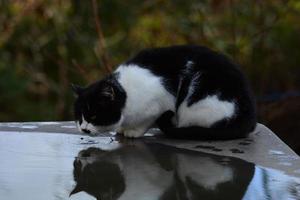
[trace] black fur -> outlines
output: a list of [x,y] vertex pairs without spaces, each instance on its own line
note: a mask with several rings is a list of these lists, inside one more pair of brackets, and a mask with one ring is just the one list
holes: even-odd
[[[233,119],[225,119],[214,124],[211,128],[195,127],[191,127],[177,128],[172,125],[170,117],[174,114],[167,113],[162,115],[157,121],[157,125],[167,136],[175,138],[198,139],[221,139],[219,140],[239,138],[247,136],[249,132],[253,131],[256,125],[256,112],[254,100],[245,77],[238,68],[238,66],[225,56],[219,53],[213,51],[205,47],[199,46],[192,45],[188,46],[175,46],[171,47],[150,49],[144,50],[128,61],[126,64],[136,64],[149,70],[158,76],[163,77],[165,87],[173,94],[177,95],[176,108],[177,109],[186,96],[192,79],[199,72],[201,76],[199,84],[196,86],[195,91],[188,101],[189,106],[204,98],[209,95],[218,93],[220,99],[229,101],[234,100],[238,110],[237,110]],[[186,63],[191,60],[193,63],[189,72],[187,69]]]

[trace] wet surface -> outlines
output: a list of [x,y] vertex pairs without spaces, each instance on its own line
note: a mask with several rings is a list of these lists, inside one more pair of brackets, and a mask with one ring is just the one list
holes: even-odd
[[159,199],[163,200],[184,199],[243,199],[248,200],[255,199],[274,199],[278,200],[289,199],[300,199],[300,188],[299,179],[288,176],[279,171],[261,167],[237,158],[201,152],[202,147],[198,147],[197,151],[179,148],[168,145],[157,143],[152,139],[129,140],[112,137],[91,137],[78,135],[20,132],[0,132],[0,155],[2,160],[0,167],[0,199],[18,200],[23,199],[37,200],[44,199],[68,199],[71,193],[70,199],[99,199],[142,200]]
[[34,122],[14,123],[0,123],[0,127],[1,131],[13,131],[32,132],[47,132],[66,133],[78,134],[80,133],[76,130],[76,126],[75,123],[70,121],[71,122],[63,122],[65,123],[57,122]]

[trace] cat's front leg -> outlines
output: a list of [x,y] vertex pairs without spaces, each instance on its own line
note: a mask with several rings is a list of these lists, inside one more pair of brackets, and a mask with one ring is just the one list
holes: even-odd
[[142,136],[148,131],[151,126],[152,125],[153,125],[156,118],[152,117],[151,118],[147,118],[147,119],[135,124],[130,124],[129,126],[125,127],[124,128],[124,132],[123,132],[125,137],[133,138],[137,138]]
[[116,129],[116,134],[119,135],[124,135],[124,128],[120,127]]
[[146,131],[146,129],[142,128],[136,128],[138,129],[133,129],[125,130],[124,132],[124,136],[126,137],[133,138],[137,138],[143,136]]

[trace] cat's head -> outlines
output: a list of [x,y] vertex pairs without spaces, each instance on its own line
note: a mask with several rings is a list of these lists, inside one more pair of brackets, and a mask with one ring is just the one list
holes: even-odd
[[114,77],[109,77],[105,79],[92,84],[85,88],[79,87],[81,86],[72,85],[73,90],[77,97],[77,98],[74,104],[74,111],[76,123],[79,130],[86,133],[94,134],[98,132],[113,131],[119,127],[122,122],[122,110],[125,104],[126,96],[125,92],[121,86]]

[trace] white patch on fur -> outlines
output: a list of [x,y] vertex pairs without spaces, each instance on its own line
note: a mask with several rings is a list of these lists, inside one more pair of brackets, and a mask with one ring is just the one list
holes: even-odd
[[80,128],[83,129],[87,129],[88,123],[85,119],[83,115],[82,116],[82,123],[80,124]]
[[187,98],[185,99],[187,99],[194,93],[195,89],[195,88],[200,82],[201,73],[199,72],[198,72],[194,74],[191,81],[188,91]]
[[208,128],[216,122],[220,120],[233,117],[235,110],[235,106],[234,102],[224,101],[219,99],[217,95],[209,95],[202,100],[189,106],[188,107],[187,102],[188,96],[180,106],[179,105],[177,116],[178,122],[177,127],[199,126]]
[[184,77],[191,74],[193,70],[194,62],[190,60],[191,61],[188,61],[186,62],[185,67],[182,71],[183,72],[181,72],[183,77]]
[[142,68],[136,65],[130,65],[126,66],[122,65],[116,70],[119,74],[118,80],[119,82],[126,92],[127,98],[122,114],[123,114],[124,118],[122,125],[121,124],[125,136],[134,137],[138,137],[143,135],[155,121],[159,115],[168,110],[175,110],[175,97],[171,94],[163,87],[161,78],[157,76],[152,74],[149,70]]
[[187,61],[186,65],[186,69],[189,73],[190,72],[194,64],[194,62],[192,61]]

